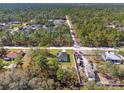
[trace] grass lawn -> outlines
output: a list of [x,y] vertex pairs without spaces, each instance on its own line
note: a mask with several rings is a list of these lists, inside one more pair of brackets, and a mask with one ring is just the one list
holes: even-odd
[[119,65],[120,69],[122,69],[124,72],[124,64],[121,64]]
[[[70,60],[70,62],[60,62],[63,69],[65,69],[69,67],[74,67],[74,62],[73,55],[73,51],[71,50],[66,50],[67,54],[69,54]],[[55,56],[56,56],[56,55],[59,51],[63,51],[61,50],[50,50],[50,53],[54,55]],[[54,59],[56,59],[56,57],[52,57],[50,58],[49,59],[49,60]]]
[[6,61],[2,60],[2,64],[5,66],[9,66],[8,65],[16,63],[13,59],[13,61]]

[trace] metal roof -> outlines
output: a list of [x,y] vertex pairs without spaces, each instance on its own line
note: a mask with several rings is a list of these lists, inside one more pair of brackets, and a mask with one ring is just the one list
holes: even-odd
[[119,61],[123,60],[117,55],[112,52],[105,52],[105,59],[108,60],[119,60],[117,61],[121,60]]

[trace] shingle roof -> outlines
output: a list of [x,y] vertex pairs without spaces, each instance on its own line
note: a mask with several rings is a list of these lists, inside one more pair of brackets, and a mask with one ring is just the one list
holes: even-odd
[[57,56],[59,61],[68,61],[68,56],[66,52],[59,52]]

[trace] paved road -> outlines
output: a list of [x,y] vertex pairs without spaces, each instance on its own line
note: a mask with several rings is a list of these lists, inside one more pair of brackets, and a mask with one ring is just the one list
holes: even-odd
[[107,48],[101,47],[81,47],[77,48],[73,47],[19,47],[7,46],[3,46],[5,47],[0,47],[1,48],[14,49],[23,49],[21,50],[26,49],[32,49],[30,48],[34,49],[38,49],[36,48],[43,49],[54,49],[59,50],[63,49],[72,50],[78,50],[76,51],[83,50],[91,50],[89,51],[96,50],[103,50],[108,51],[112,50],[110,51],[114,50],[119,51],[120,50],[124,50],[124,48],[109,48],[105,47]]

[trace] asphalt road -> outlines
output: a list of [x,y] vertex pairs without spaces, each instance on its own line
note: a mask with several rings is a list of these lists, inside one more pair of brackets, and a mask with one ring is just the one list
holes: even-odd
[[72,50],[78,50],[76,51],[81,50],[91,50],[89,51],[96,50],[101,50],[110,51],[114,50],[119,51],[120,50],[124,50],[124,48],[114,48],[100,47],[77,47],[79,48],[71,47],[21,47],[7,46],[2,46],[4,47],[0,47],[1,48],[14,49],[38,49],[36,48],[43,49],[54,49],[59,50],[63,49]]

